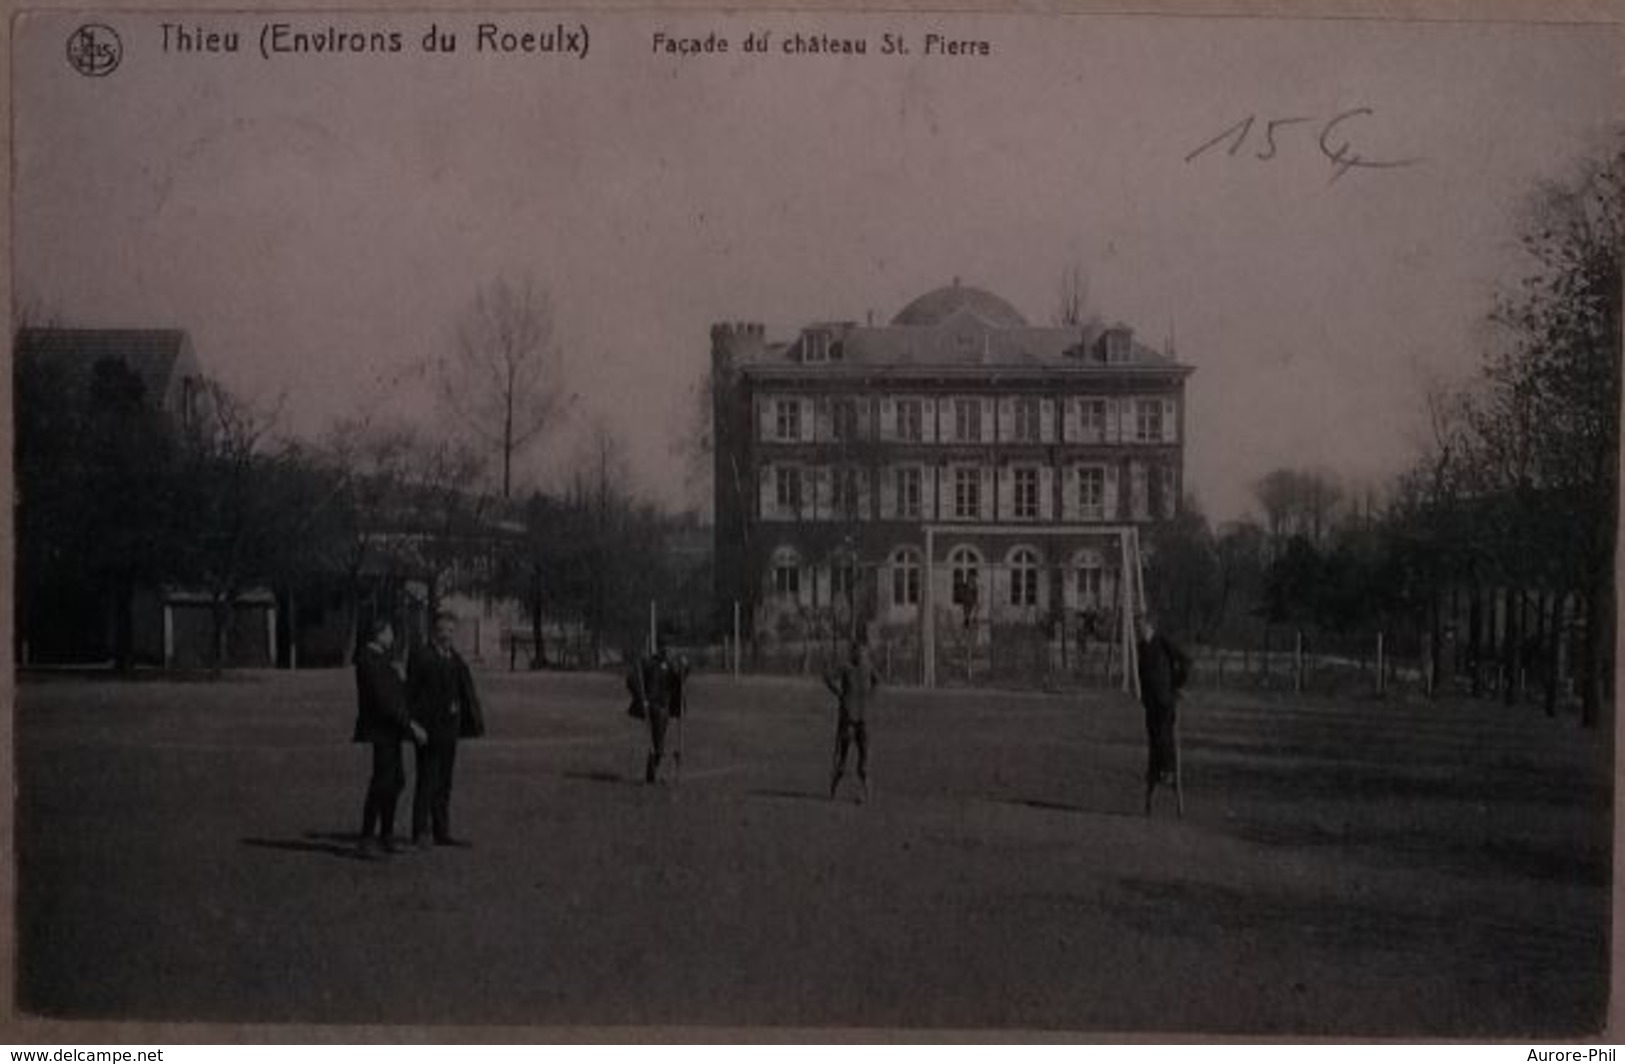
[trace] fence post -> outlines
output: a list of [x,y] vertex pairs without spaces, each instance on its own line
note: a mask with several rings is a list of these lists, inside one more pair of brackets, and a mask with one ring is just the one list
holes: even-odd
[[733,602],[732,674],[735,681],[739,680],[740,670],[740,662],[742,650],[741,635],[741,608],[739,602],[736,598]]
[[1386,689],[1385,656],[1385,639],[1383,631],[1378,631],[1376,639],[1376,689],[1379,696],[1385,695]]
[[1294,692],[1301,694],[1303,690],[1304,679],[1303,636],[1302,630],[1298,629],[1295,634],[1294,659]]

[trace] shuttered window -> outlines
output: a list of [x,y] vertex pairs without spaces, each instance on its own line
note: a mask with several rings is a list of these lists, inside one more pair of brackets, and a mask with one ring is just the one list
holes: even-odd
[[1100,442],[1105,436],[1106,406],[1105,400],[1095,399],[1083,399],[1078,402],[1079,420],[1079,440],[1086,442]]
[[918,399],[903,399],[896,402],[896,439],[907,442],[919,442],[923,439],[922,428],[923,421],[922,412],[922,402]]
[[918,467],[902,467],[897,472],[897,512],[899,517],[912,519],[921,517],[922,507],[922,470]]
[[980,484],[980,471],[973,467],[957,467],[954,471],[954,517],[959,520],[973,520],[979,517],[981,507]]
[[775,404],[775,439],[784,442],[797,442],[801,436],[800,405],[796,400],[778,400]]
[[1019,397],[1014,400],[1014,439],[1019,442],[1036,442],[1041,439],[1040,404],[1038,397]]
[[802,492],[801,472],[800,468],[779,466],[775,470],[775,502],[779,513],[793,515],[799,513],[801,508]]
[[980,442],[982,431],[981,421],[982,405],[977,399],[956,399],[954,403],[954,439],[959,442]]
[[919,552],[904,547],[895,552],[891,559],[892,587],[892,604],[897,607],[918,606],[921,596],[921,566]]
[[1078,513],[1082,520],[1101,520],[1105,515],[1105,469],[1099,466],[1085,466],[1079,468],[1077,480],[1078,488]]
[[1136,401],[1136,424],[1135,437],[1137,443],[1157,443],[1163,440],[1163,408],[1161,399],[1142,399]]
[[1039,475],[1037,467],[1018,467],[1013,470],[1013,517],[1022,520],[1036,520],[1039,516]]

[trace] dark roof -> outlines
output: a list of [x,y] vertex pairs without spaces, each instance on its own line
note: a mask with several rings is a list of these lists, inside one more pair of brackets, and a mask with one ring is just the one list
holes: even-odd
[[1102,328],[1024,326],[1013,328],[989,328],[978,323],[963,322],[960,327],[894,326],[846,326],[835,332],[840,349],[829,362],[805,364],[799,360],[799,342],[769,344],[742,366],[748,371],[793,369],[826,374],[849,370],[877,370],[1008,369],[1113,371],[1128,370],[1189,370],[1171,357],[1131,338],[1129,360],[1106,364],[1100,343]]
[[891,321],[894,326],[941,326],[957,313],[967,311],[984,320],[987,324],[1001,328],[1015,328],[1027,326],[1027,322],[1016,308],[1001,297],[980,288],[960,284],[956,277],[953,284],[936,289],[919,296],[904,307]]
[[[853,328],[844,335],[841,361],[871,367],[933,367],[946,366],[1035,367],[1106,365],[1098,356],[1097,335],[1086,335],[1073,328],[1023,326],[1010,328],[982,328],[946,329],[903,327]],[[1174,366],[1173,360],[1138,342],[1132,343],[1130,364]]]
[[116,358],[141,379],[146,397],[161,404],[166,395],[178,361],[191,345],[187,333],[178,329],[101,329],[29,328],[18,331],[15,353],[18,364],[30,359],[48,359],[86,382],[95,365],[105,358]]
[[[1079,325],[1037,326],[1029,324],[1009,302],[985,290],[956,281],[952,285],[939,288],[912,300],[886,326],[827,321],[806,325],[797,341],[765,344],[740,360],[746,372],[839,374],[874,370],[957,371],[962,375],[986,370],[1119,372],[1162,371],[1191,372],[1172,356],[1133,340],[1132,330],[1120,324],[1108,326],[1096,318]],[[1104,335],[1115,331],[1129,337],[1128,358],[1106,363]],[[827,359],[806,361],[807,336],[814,332],[828,334]]]

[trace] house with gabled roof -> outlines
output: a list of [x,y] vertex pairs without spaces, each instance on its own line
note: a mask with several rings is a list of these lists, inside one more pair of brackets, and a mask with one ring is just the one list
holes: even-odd
[[[213,661],[209,598],[193,589],[174,586],[142,586],[120,593],[80,581],[71,587],[41,588],[25,578],[20,589],[19,650],[23,664],[92,664],[123,658],[142,664],[195,668]],[[23,328],[15,338],[13,372],[29,385],[19,389],[19,402],[50,396],[87,409],[97,388],[116,388],[126,401],[160,413],[169,429],[178,434],[209,431],[210,389],[188,332],[172,328]],[[244,590],[232,604],[225,665],[272,665],[277,658],[277,602],[269,589],[257,588]]]
[[182,329],[152,329],[24,328],[18,332],[15,349],[15,371],[20,374],[36,369],[51,373],[59,387],[88,389],[98,364],[110,361],[124,368],[138,380],[143,399],[173,419],[178,428],[194,425],[202,417],[207,394],[206,383],[189,334]]

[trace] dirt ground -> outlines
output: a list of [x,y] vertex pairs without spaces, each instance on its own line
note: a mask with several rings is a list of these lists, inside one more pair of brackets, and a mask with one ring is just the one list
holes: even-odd
[[250,1023],[615,1025],[975,1029],[1483,1039],[1586,1034],[1602,1027],[1608,987],[1611,761],[1602,737],[1528,708],[1193,692],[1182,711],[1188,813],[1177,820],[1170,795],[1148,820],[1140,809],[1144,748],[1138,707],[1122,696],[889,691],[873,713],[875,798],[866,805],[825,796],[833,724],[829,697],[809,681],[696,679],[681,785],[641,786],[642,736],[615,676],[481,673],[490,735],[459,750],[453,828],[475,844],[365,862],[354,851],[369,750],[349,743],[354,681],[336,672],[235,674],[216,684],[25,677],[16,720],[21,1008],[46,1018]]

